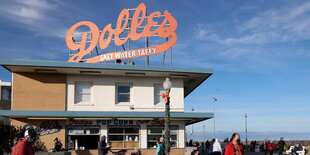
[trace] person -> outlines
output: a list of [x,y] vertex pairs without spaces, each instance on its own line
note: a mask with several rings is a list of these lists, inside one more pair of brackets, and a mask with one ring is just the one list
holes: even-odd
[[270,153],[270,155],[273,155],[273,152],[276,148],[275,144],[271,141],[269,142],[271,143],[269,143],[267,148]]
[[208,139],[205,143],[206,153],[209,153],[209,144],[210,146],[209,141]]
[[255,141],[253,141],[253,147],[252,152],[255,152],[255,150],[257,142]]
[[164,149],[162,144],[160,140],[157,140],[156,154],[157,155],[163,155],[164,153]]
[[301,145],[300,144],[296,144],[294,147],[293,152],[292,150],[292,154],[296,154],[294,155],[298,154],[297,151],[302,151],[303,149]]
[[163,155],[165,155],[165,144],[164,137],[160,137],[160,142],[163,148]]
[[210,143],[210,149],[209,147],[210,151],[209,151],[211,155],[213,151],[213,145],[215,141],[215,139],[212,139]]
[[209,152],[207,153],[212,154],[213,150],[213,145],[214,141],[212,139],[209,144],[209,150],[208,148]]
[[277,146],[279,150],[279,155],[282,155],[284,150],[284,148],[286,145],[286,144],[283,137],[281,137],[279,143],[278,141]]
[[35,152],[32,146],[33,142],[34,144],[35,133],[33,131],[27,130],[26,130],[24,134],[24,138],[20,139],[13,149],[12,154],[13,155],[35,155]]
[[63,146],[60,140],[56,137],[54,140],[54,147],[53,152],[56,152],[61,151],[62,146]]
[[267,155],[267,150],[268,152],[267,146],[268,148],[268,143],[265,141],[263,141],[262,148],[264,152],[264,155]]
[[112,154],[115,153],[111,150],[112,146],[111,147],[111,142],[110,143],[109,141],[104,149],[103,153],[104,155],[108,154],[109,150]]
[[98,145],[98,155],[105,155],[104,152],[104,151],[107,146],[106,140],[106,136],[104,136],[106,135],[102,136],[100,141]]
[[221,155],[222,154],[222,150],[221,145],[218,140],[219,139],[215,139],[214,144],[213,142],[213,146],[212,155]]
[[234,133],[234,135],[233,133],[230,141],[227,145],[225,149],[225,155],[244,155],[244,151],[242,146],[241,144],[240,135],[238,133]]
[[194,149],[191,153],[191,155],[199,155],[199,154],[198,150]]
[[133,153],[130,154],[132,155],[142,155],[141,150],[139,148],[135,148]]
[[197,147],[197,151],[198,151],[200,155],[204,155],[206,153],[205,149],[206,150],[203,142],[199,142],[199,146]]
[[253,141],[251,141],[250,144],[250,152],[253,152]]
[[189,147],[193,147],[193,140],[191,138],[189,142]]
[[223,150],[222,154],[226,153],[225,152],[225,149],[227,145],[229,142],[228,138],[226,138],[223,143]]

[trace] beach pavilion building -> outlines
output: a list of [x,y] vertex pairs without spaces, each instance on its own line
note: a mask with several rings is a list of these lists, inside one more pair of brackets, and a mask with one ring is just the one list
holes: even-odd
[[101,136],[107,136],[107,141],[111,142],[113,149],[126,149],[130,152],[135,148],[140,148],[143,154],[154,154],[156,142],[164,133],[164,114],[165,108],[164,101],[160,94],[164,92],[162,84],[167,76],[172,83],[170,96],[171,112],[171,143],[172,145],[171,154],[184,154],[185,150],[185,141],[186,134],[185,127],[191,124],[209,119],[213,117],[213,113],[184,112],[184,98],[214,73],[211,69],[151,66],[114,64],[90,63],[83,63],[56,61],[12,60],[0,60],[0,65],[8,70],[12,73],[12,92],[11,106],[10,110],[0,110],[0,116],[10,118],[13,125],[36,129],[40,134],[40,138],[48,149],[53,147],[53,139],[57,137],[62,141],[64,147],[71,150],[72,154],[97,154],[97,146]]

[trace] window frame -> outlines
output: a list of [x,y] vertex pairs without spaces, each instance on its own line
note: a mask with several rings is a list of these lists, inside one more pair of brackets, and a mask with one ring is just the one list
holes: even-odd
[[[157,142],[155,141],[160,139],[158,137],[156,140],[152,139],[150,139],[151,136],[164,137],[165,130],[164,127],[158,126],[151,126],[147,125],[147,148],[152,148],[154,147],[149,145]],[[180,138],[179,131],[179,126],[176,127],[178,128],[173,129],[171,126],[170,132],[170,136],[171,136],[170,138],[173,136],[177,137],[175,138],[177,139],[171,140],[171,138],[170,141],[171,143],[175,143],[175,146],[174,146],[171,144],[171,148],[179,148],[179,142]],[[161,130],[161,132],[157,132],[153,133],[152,134],[151,129],[154,129]],[[174,124],[173,126],[175,126]]]
[[[157,86],[161,86],[163,88],[162,84],[156,83],[155,82],[153,92],[154,96],[153,100],[154,104],[154,106],[158,106],[161,107],[165,106],[165,103],[163,102],[156,102],[156,98],[158,95],[161,99],[161,94],[156,94],[156,88]],[[164,89],[163,90],[164,92]]]
[[[133,88],[133,84],[131,83],[116,83],[115,86],[115,103],[116,105],[131,104],[132,102],[132,98],[133,100],[132,96],[133,92],[132,94]],[[118,99],[119,96],[118,89],[119,86],[128,86],[130,87],[129,92],[130,90],[129,95],[129,102],[119,102]]]
[[[2,100],[8,101],[12,100],[12,90],[11,86],[0,86],[1,90],[0,93],[1,91],[0,98]],[[6,93],[8,94],[5,94]]]
[[[114,142],[118,143],[122,143],[122,147],[116,147],[114,148],[120,149],[125,148],[126,143],[138,143],[138,146],[142,145],[141,144],[141,127],[139,126],[122,126],[116,127],[118,126],[112,126],[114,127],[109,126],[108,129],[108,139],[112,144],[112,146]],[[134,133],[126,133],[126,128],[131,129],[131,128],[135,128],[139,131],[138,132]],[[122,139],[124,140],[111,140],[111,136],[122,136]],[[111,132],[111,131],[113,128],[117,128],[122,129],[122,132],[116,133]],[[130,141],[129,139],[127,140],[126,141],[126,136],[131,137],[136,137],[139,139],[135,140],[135,138]],[[134,148],[136,147],[131,147]]]
[[[74,105],[93,105],[93,98],[92,100],[93,92],[93,82],[91,81],[75,81],[74,88]],[[90,88],[89,92],[90,98],[89,96],[89,101],[85,102],[80,102],[82,101],[78,102],[77,100],[78,96],[80,93],[77,92],[77,85],[80,84],[84,84],[82,83],[87,84],[85,83],[90,84]]]

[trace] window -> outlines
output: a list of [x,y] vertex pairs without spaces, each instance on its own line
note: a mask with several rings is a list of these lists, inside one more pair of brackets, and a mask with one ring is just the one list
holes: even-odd
[[110,127],[109,130],[108,140],[112,143],[113,148],[138,148],[139,146],[139,127]]
[[155,84],[154,87],[154,104],[157,105],[164,105],[163,102],[164,104],[164,100],[161,95],[161,94],[166,92],[164,90],[162,84]]
[[11,87],[9,86],[2,86],[1,89],[1,99],[4,100],[11,100]]
[[[147,144],[148,148],[151,148],[156,147],[156,141],[160,139],[160,137],[163,137],[164,135],[164,127],[156,126],[148,126],[148,140]],[[171,125],[170,128],[170,141],[171,147],[177,147],[178,135],[178,126],[176,125]]]
[[91,93],[92,83],[90,82],[76,82],[75,87],[75,103],[90,103],[91,101]]
[[130,102],[131,98],[131,91],[132,85],[130,84],[118,84],[117,87],[117,103],[126,102]]
[[69,149],[97,149],[98,143],[100,140],[100,127],[98,126],[90,126],[86,127],[80,126],[67,126],[68,137],[67,135],[68,150]]

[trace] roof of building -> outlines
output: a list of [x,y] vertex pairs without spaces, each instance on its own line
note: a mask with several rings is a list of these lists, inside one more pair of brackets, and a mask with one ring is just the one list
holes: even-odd
[[[131,119],[137,118],[141,119],[141,120],[149,118],[164,118],[165,114],[164,112],[126,112],[104,111],[41,111],[19,110],[0,110],[0,116],[12,118],[16,118],[37,119],[51,119],[68,118],[95,119],[102,118],[100,119],[107,118],[115,118],[120,119],[125,118],[123,119],[133,118]],[[171,112],[170,114],[172,120],[176,119],[177,120],[185,120],[187,125],[202,121],[208,119],[213,118],[213,113],[208,113],[188,112]]]
[[158,66],[136,65],[108,64],[100,63],[83,63],[60,61],[53,61],[31,60],[10,60],[6,59],[4,60],[0,60],[0,65],[12,72],[25,72],[48,73],[73,74],[94,75],[126,76],[141,77],[161,77],[180,78],[184,79],[184,98],[189,94],[198,86],[209,77],[213,74],[213,69],[197,68],[171,67],[169,66]]

